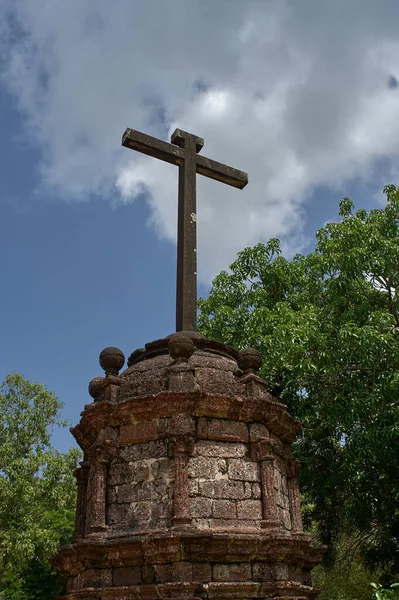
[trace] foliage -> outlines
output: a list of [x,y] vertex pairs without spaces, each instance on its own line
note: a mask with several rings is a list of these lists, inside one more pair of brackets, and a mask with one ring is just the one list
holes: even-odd
[[389,588],[385,588],[380,584],[371,583],[371,584],[374,589],[373,600],[399,600],[399,583],[392,584]]
[[389,588],[385,588],[379,583],[372,583],[371,585],[374,589],[373,600],[399,600],[399,583],[392,583]]
[[371,566],[382,565],[393,574],[399,571],[399,497],[398,492],[399,442],[399,296],[396,292],[399,287],[399,190],[394,186],[386,186],[387,202],[385,208],[355,211],[351,200],[343,199],[339,206],[340,222],[327,224],[317,232],[315,250],[306,256],[297,255],[290,261],[282,257],[279,241],[275,239],[242,251],[228,273],[223,271],[215,279],[208,299],[201,299],[199,323],[202,333],[239,348],[253,346],[259,349],[263,358],[261,375],[267,379],[273,392],[281,395],[291,411],[304,425],[295,447],[296,455],[302,464],[301,485],[308,507],[304,515],[306,524],[315,523],[321,540],[331,546],[327,560],[333,561],[337,538],[345,530],[349,536],[355,534],[362,554]]
[[71,537],[74,519],[75,491],[73,472],[80,454],[76,448],[64,454],[57,451],[51,444],[50,439],[53,427],[66,425],[59,417],[62,403],[42,385],[25,380],[19,373],[9,374],[0,389],[0,598],[23,600],[53,598],[59,590],[59,583],[47,559],[61,543],[67,543]]
[[336,541],[335,561],[330,565],[319,565],[312,572],[313,585],[317,588],[321,588],[321,592],[319,596],[319,600],[371,600],[371,585],[374,580],[383,578],[384,574],[382,569],[375,570],[371,574],[359,551],[357,536],[350,536],[342,533]]

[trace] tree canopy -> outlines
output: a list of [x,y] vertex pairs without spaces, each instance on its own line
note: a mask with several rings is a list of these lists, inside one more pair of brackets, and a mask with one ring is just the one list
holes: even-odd
[[76,448],[61,454],[51,445],[51,435],[54,427],[66,425],[59,417],[62,404],[53,393],[48,391],[43,385],[29,382],[17,373],[9,374],[0,388],[0,598],[24,600],[53,598],[60,586],[47,557],[53,553],[61,543],[68,543],[73,529],[75,506],[75,489],[73,473],[80,453]]
[[277,239],[242,250],[228,272],[224,270],[215,278],[209,297],[199,301],[201,332],[238,348],[253,346],[259,349],[263,358],[261,375],[269,381],[270,389],[286,402],[291,413],[304,424],[293,450],[302,464],[301,486],[306,523],[317,528],[322,541],[330,545],[332,559],[336,541],[343,530],[350,532],[355,544],[371,566],[381,565],[392,574],[399,571],[399,291],[399,190],[391,184],[384,189],[387,200],[385,207],[369,210],[356,210],[350,199],[344,198],[339,205],[340,222],[329,222],[317,232],[314,251],[305,256],[298,253],[291,261],[284,258]]

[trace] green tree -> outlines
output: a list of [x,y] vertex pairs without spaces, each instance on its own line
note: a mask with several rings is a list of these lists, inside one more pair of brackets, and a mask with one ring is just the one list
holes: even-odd
[[52,445],[50,439],[54,427],[67,424],[60,419],[61,403],[53,393],[48,391],[43,385],[27,381],[19,373],[9,374],[0,389],[0,598],[26,600],[54,598],[59,591],[60,583],[48,560],[48,556],[53,553],[59,545],[70,540],[73,528],[75,503],[75,489],[73,472],[80,454],[76,448],[61,454]]
[[340,222],[327,224],[317,232],[315,250],[306,256],[298,255],[289,261],[282,256],[277,239],[243,250],[227,272],[223,271],[215,278],[209,297],[199,301],[199,325],[203,333],[239,348],[253,346],[259,349],[263,358],[262,374],[269,382],[271,390],[282,397],[292,414],[304,424],[294,449],[302,464],[301,489],[304,495],[305,523],[316,525],[320,538],[331,547],[326,561],[334,559],[334,544],[344,530],[352,537],[371,566],[382,565],[391,575],[399,570],[399,291],[399,190],[391,185],[384,189],[388,201],[383,209],[355,210],[352,201],[344,198],[339,205]]

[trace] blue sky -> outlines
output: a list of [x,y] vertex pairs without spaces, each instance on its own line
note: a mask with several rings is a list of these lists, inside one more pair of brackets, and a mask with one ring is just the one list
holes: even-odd
[[[103,347],[116,344],[128,356],[132,350],[174,330],[177,181],[177,169],[119,147],[125,127],[138,129],[167,140],[176,125],[205,138],[203,154],[249,172],[249,185],[241,192],[199,177],[198,198],[200,296],[206,294],[213,276],[232,262],[238,250],[273,236],[281,238],[286,255],[312,250],[315,230],[336,216],[339,197],[348,196],[367,209],[381,202],[380,190],[385,183],[396,182],[399,153],[399,90],[392,83],[399,75],[398,5],[393,1],[344,0],[333,3],[284,1],[182,0],[111,3],[101,0],[4,0],[0,9],[0,104],[1,158],[0,199],[2,290],[0,305],[0,377],[16,369],[30,379],[46,383],[65,403],[64,416],[74,424],[88,400],[87,383],[101,373],[97,356]],[[54,443],[62,450],[74,443],[68,431],[56,433]]]
[[[0,379],[12,371],[20,371],[29,379],[44,383],[65,402],[64,417],[75,424],[84,405],[92,400],[86,390],[91,377],[103,374],[98,363],[98,353],[106,346],[113,345],[122,348],[127,358],[131,351],[147,342],[173,332],[175,327],[175,288],[176,248],[171,242],[159,239],[148,224],[149,210],[143,196],[135,204],[115,206],[95,196],[84,202],[68,202],[36,193],[37,179],[37,149],[23,147],[18,139],[25,124],[12,99],[3,89],[1,93],[0,127],[4,141],[0,154],[2,177],[0,181],[0,253],[4,261],[2,273],[2,294],[0,302]],[[68,430],[57,430],[53,443],[63,451],[72,445],[73,439]],[[209,286],[200,283],[199,293],[205,295]],[[119,135],[114,143],[120,144]]]

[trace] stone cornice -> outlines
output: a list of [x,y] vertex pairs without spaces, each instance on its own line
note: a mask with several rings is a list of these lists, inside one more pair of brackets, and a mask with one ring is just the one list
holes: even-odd
[[121,538],[95,540],[85,539],[68,546],[63,547],[57,557],[52,559],[53,564],[68,575],[77,575],[87,569],[97,569],[138,565],[168,563],[180,561],[232,563],[262,561],[284,561],[311,568],[319,563],[325,550],[324,546],[314,544],[311,538],[303,534],[287,534],[270,530],[264,533],[253,534],[227,533],[229,534],[197,532],[152,533],[150,538],[145,534]]
[[[203,417],[241,421],[245,423],[257,422],[262,423],[273,433],[280,437],[283,442],[292,443],[301,425],[287,411],[285,405],[273,400],[269,393],[263,397],[250,398],[243,396],[228,396],[203,393],[198,391],[184,392],[167,391],[155,394],[132,398],[116,404],[108,401],[97,402],[86,406],[81,415],[81,422],[71,430],[82,449],[86,449],[96,442],[99,432],[106,427],[116,427],[120,425],[165,418],[184,413],[193,417]],[[166,436],[161,433],[154,438],[153,434],[147,439],[155,439]]]

